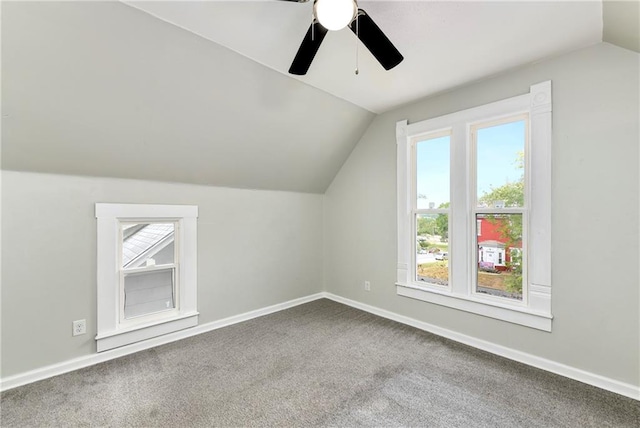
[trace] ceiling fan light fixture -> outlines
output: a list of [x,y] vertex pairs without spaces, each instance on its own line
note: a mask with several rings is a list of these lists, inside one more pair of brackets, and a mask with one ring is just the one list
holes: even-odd
[[314,10],[316,18],[320,24],[328,30],[336,31],[346,27],[355,18],[357,11],[357,6],[355,0],[315,0],[314,5]]

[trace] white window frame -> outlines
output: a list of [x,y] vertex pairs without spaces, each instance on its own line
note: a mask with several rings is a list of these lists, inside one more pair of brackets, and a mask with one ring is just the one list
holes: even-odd
[[[173,317],[179,315],[180,285],[180,267],[182,263],[180,255],[181,242],[180,237],[180,222],[173,219],[159,219],[155,218],[151,220],[147,219],[134,221],[118,220],[118,255],[117,264],[119,271],[118,280],[119,278],[119,322],[122,326],[143,324],[154,321]],[[174,237],[173,235],[174,249],[173,262],[169,264],[148,266],[126,267],[122,266],[124,239],[124,225],[129,224],[158,224],[161,223],[171,223],[174,227]],[[172,268],[173,286],[173,293],[174,307],[170,309],[155,312],[128,318],[125,317],[125,275],[131,274],[167,270]]]
[[[436,139],[444,137],[449,137],[449,146],[451,151],[452,138],[451,129],[449,128],[442,130],[437,130],[413,136],[407,140],[410,144],[411,158],[411,194],[417,196],[417,170],[415,161],[417,158],[417,144],[425,140]],[[411,202],[412,218],[412,236],[417,237],[417,231],[418,215],[422,214],[427,215],[435,215],[442,214],[447,215],[450,222],[450,213],[451,207],[447,208],[435,208],[435,204],[431,207],[418,209],[417,204],[417,198],[413,198]],[[450,284],[445,285],[424,283],[417,280],[417,269],[413,269],[413,277],[416,282],[427,288],[434,287],[437,289],[445,288],[450,290]],[[415,246],[412,250],[413,255],[417,253],[417,239],[414,239]],[[451,268],[449,264],[449,278],[451,275]],[[413,261],[416,260],[414,255]]]
[[[120,204],[105,203],[95,203],[95,210],[97,221],[97,351],[100,352],[198,325],[197,298],[197,228],[198,206],[184,205]],[[150,314],[128,319],[124,319],[123,285],[121,264],[122,238],[122,224],[132,222],[147,223],[171,222],[175,224],[174,262],[176,278],[175,282],[174,309]]]
[[[398,255],[396,288],[398,295],[425,301],[549,332],[552,326],[551,299],[551,171],[552,115],[551,80],[530,86],[529,93],[478,107],[411,124],[406,120],[396,122],[397,153],[397,188]],[[516,210],[523,213],[524,233],[523,242],[526,261],[522,301],[475,293],[475,284],[477,249],[475,231],[477,209],[476,204],[474,143],[471,139],[471,126],[526,113],[529,118],[528,154],[525,159],[525,208]],[[441,132],[451,132],[449,235],[450,248],[449,252],[450,274],[448,287],[431,285],[416,281],[416,247],[414,193],[415,179],[413,146],[418,139]]]
[[[530,170],[529,166],[525,164],[524,173],[524,205],[520,207],[503,207],[505,206],[480,208],[478,204],[477,185],[477,134],[478,130],[515,122],[525,120],[525,140],[524,145],[525,153],[530,155],[531,147],[530,143],[531,137],[529,130],[531,121],[528,112],[503,116],[497,119],[483,120],[468,124],[468,138],[470,143],[469,158],[470,169],[469,180],[469,199],[470,215],[473,223],[479,214],[515,214],[522,215],[523,234],[521,238],[522,248],[524,257],[522,275],[523,280],[522,289],[522,300],[519,305],[526,307],[528,300],[528,283],[527,278],[529,214],[530,200],[529,196]],[[475,296],[493,299],[498,302],[504,301],[504,298],[487,295],[477,291],[478,283],[477,269],[474,269],[470,274],[472,291]],[[477,256],[478,250],[476,233],[473,237],[475,238],[470,254],[470,259],[477,267]],[[502,251],[498,250],[499,264],[503,266],[506,260],[507,247]],[[528,156],[524,161],[527,162]]]

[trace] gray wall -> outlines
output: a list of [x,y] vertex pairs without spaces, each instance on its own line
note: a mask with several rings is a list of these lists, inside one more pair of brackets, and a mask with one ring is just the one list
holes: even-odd
[[[639,224],[639,54],[604,43],[533,65],[426,99],[378,116],[370,126],[325,194],[325,287],[327,291],[461,333],[631,384],[640,385],[640,344],[638,248]],[[549,79],[553,80],[553,131],[552,290],[553,332],[548,333],[396,295],[394,286],[396,271],[396,161],[395,122],[404,119],[415,122],[528,92],[529,85]],[[371,280],[371,293],[363,290],[363,280]]]
[[[198,308],[202,324],[322,291],[322,195],[273,191],[248,190],[103,178],[90,178],[22,172],[2,171],[2,297],[1,302],[2,378],[96,352],[96,224],[94,202],[189,204],[199,205],[198,234]],[[72,320],[87,319],[87,335],[71,337]]]
[[603,41],[614,44],[640,53],[640,2],[626,0],[622,1],[612,0],[603,0]]
[[238,187],[323,193],[374,116],[364,109],[265,67],[230,50],[119,2],[2,2],[2,169],[78,175],[114,177]]

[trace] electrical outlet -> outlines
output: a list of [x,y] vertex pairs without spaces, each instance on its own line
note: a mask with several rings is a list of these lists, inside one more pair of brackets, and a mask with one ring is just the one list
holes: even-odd
[[371,286],[370,281],[364,281],[364,290],[367,291],[371,291]]
[[73,336],[81,335],[86,333],[86,319],[81,319],[83,320],[79,320],[73,321]]

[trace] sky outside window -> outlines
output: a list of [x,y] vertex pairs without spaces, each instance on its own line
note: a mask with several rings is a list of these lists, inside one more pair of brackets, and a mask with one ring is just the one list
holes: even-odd
[[510,183],[521,182],[525,170],[522,167],[522,156],[524,152],[526,136],[525,120],[518,121],[480,129],[477,132],[477,193],[478,199],[495,189]]
[[417,202],[417,208],[422,209],[437,208],[450,200],[449,192],[450,174],[450,136],[445,136],[441,137],[429,139],[421,141],[416,144]]
[[[497,188],[509,183],[514,183],[522,180],[524,171],[521,164],[526,138],[526,124],[524,119],[491,127],[479,129],[477,133],[477,194],[479,198]],[[437,208],[450,201],[450,135],[441,137],[422,140],[416,144],[417,209]]]

